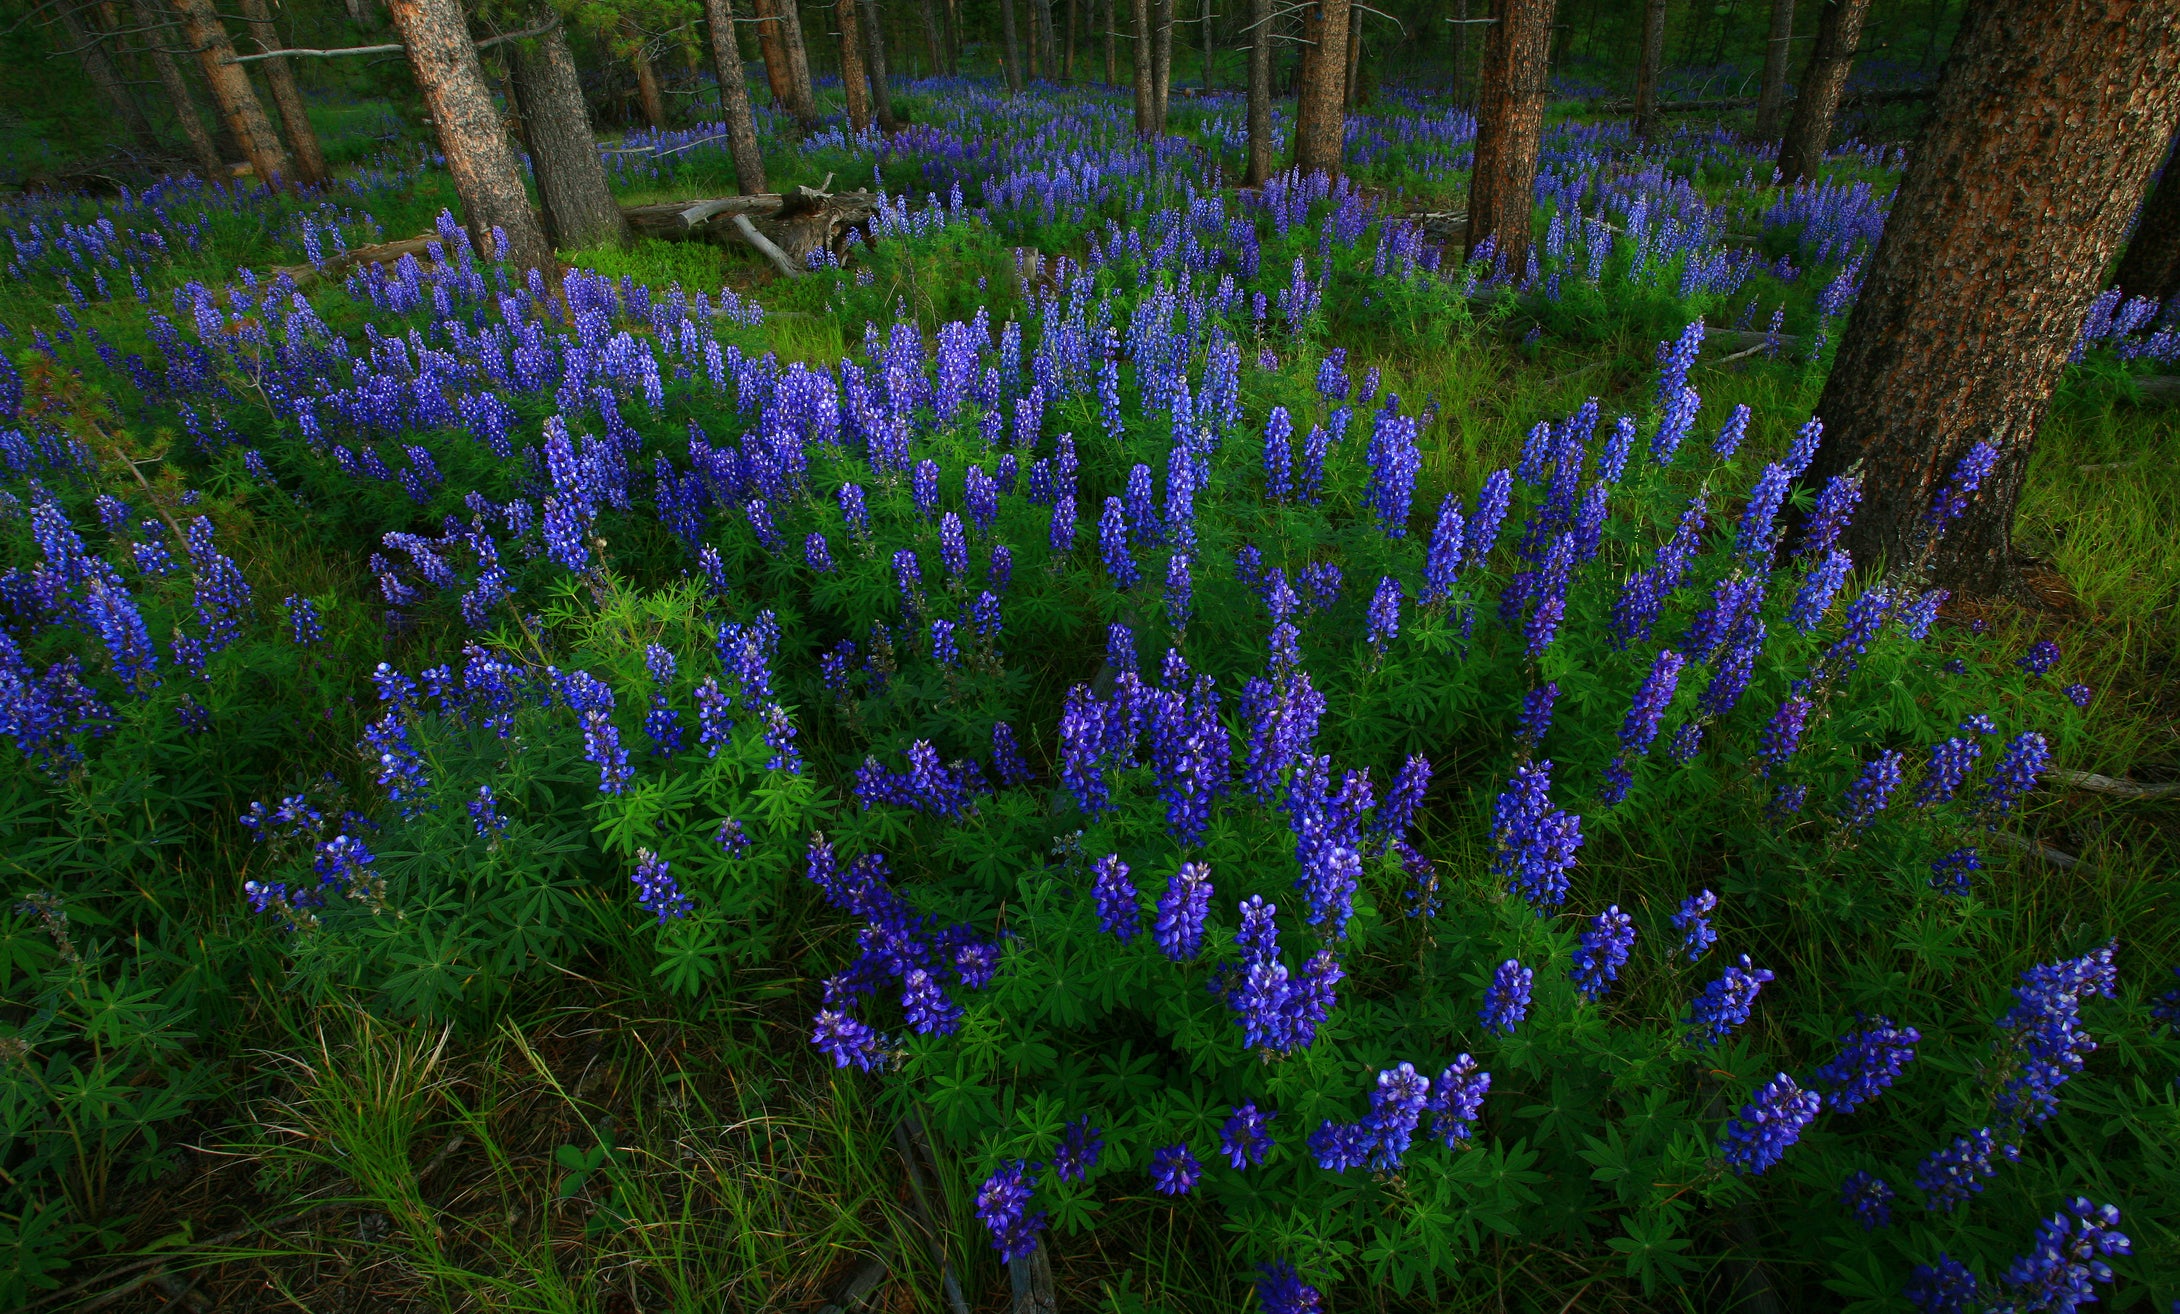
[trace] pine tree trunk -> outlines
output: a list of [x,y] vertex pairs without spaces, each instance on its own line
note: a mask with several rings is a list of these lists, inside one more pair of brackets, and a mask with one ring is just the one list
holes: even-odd
[[1851,67],[1870,0],[1825,0],[1813,51],[1802,74],[1777,164],[1783,185],[1814,176],[1829,145],[1838,104]]
[[1274,0],[1252,0],[1247,99],[1248,151],[1245,186],[1262,187],[1271,176],[1273,155],[1271,104],[1272,51]]
[[1208,95],[1214,88],[1215,55],[1213,14],[1211,0],[1201,0],[1199,16],[1200,30],[1200,44],[1202,55],[1202,88]]
[[1153,121],[1156,134],[1163,137],[1167,130],[1171,78],[1173,38],[1173,0],[1153,0]]
[[[1927,562],[1934,583],[1968,595],[2010,592],[2018,575],[2010,528],[2034,438],[2069,352],[2143,187],[2180,118],[2180,5],[2171,0],[1983,0],[1969,8],[1817,407],[1825,435],[1804,483],[1813,486],[1862,462],[1864,498],[1844,542],[1859,565],[1903,571]],[[2001,459],[1964,514],[1934,547],[1928,543],[1926,512],[1957,461],[1979,439],[2000,447]]]
[[1298,89],[1295,128],[1295,165],[1303,174],[1322,172],[1336,175],[1340,172],[1344,133],[1344,89],[1350,8],[1349,0],[1317,0],[1313,56],[1305,59],[1305,76]]
[[1648,139],[1656,135],[1658,88],[1664,54],[1668,0],[1646,0],[1634,101],[1635,132],[1638,137]]
[[1025,85],[1016,11],[1014,0],[1000,0],[1003,43],[1002,53],[1003,72],[1010,91],[1020,94]]
[[[626,232],[622,214],[609,189],[573,56],[564,31],[557,24],[539,36],[509,45],[510,79],[534,173],[548,235],[556,249],[568,250],[624,241]],[[530,26],[551,16],[551,8],[542,5],[532,11]]]
[[860,17],[870,84],[873,112],[880,129],[889,134],[897,130],[899,126],[892,109],[881,15],[876,0],[860,0]]
[[1320,56],[1321,7],[1317,0],[1299,0],[1298,6],[1290,11],[1299,15],[1299,30],[1296,59],[1291,91],[1297,100],[1297,121],[1290,134],[1290,148],[1297,159],[1301,148],[1300,107],[1315,76],[1314,70]]
[[1772,0],[1769,32],[1754,130],[1757,137],[1768,140],[1779,136],[1781,118],[1785,107],[1785,83],[1790,61],[1794,19],[1794,0]]
[[1468,208],[1467,249],[1471,255],[1486,237],[1496,237],[1496,248],[1518,272],[1530,245],[1537,160],[1548,83],[1551,35],[1557,0],[1499,0],[1499,22],[1488,26],[1481,64],[1478,124]]
[[1037,75],[1049,80],[1056,79],[1051,11],[1051,0],[1030,0],[1032,27],[1032,69]]
[[852,132],[859,136],[869,131],[872,121],[861,27],[857,17],[857,0],[836,0],[835,14],[839,29],[842,76],[847,114]]
[[807,132],[815,127],[818,117],[806,39],[799,9],[799,0],[774,0],[776,8],[789,83],[788,111],[802,131]]
[[188,43],[196,49],[204,75],[238,145],[248,157],[259,180],[267,187],[277,186],[291,175],[290,160],[248,79],[244,66],[232,62],[236,51],[209,0],[172,0],[182,20]]
[[[703,0],[710,47],[739,191],[748,196],[769,190],[755,127],[753,111],[740,50],[733,0]],[[853,124],[856,101],[854,81],[845,79],[849,89],[850,118]]]
[[934,0],[919,0],[926,43],[934,70],[943,74],[947,67],[946,50],[939,18],[939,7]]
[[506,237],[509,262],[517,268],[551,267],[552,252],[528,200],[522,173],[484,79],[474,43],[458,0],[386,0],[387,8],[402,41],[464,211],[464,220],[477,247],[489,258],[495,250],[494,228]]
[[1359,82],[1363,35],[1364,15],[1350,5],[1343,83],[1343,112],[1360,103]]
[[1131,0],[1133,27],[1133,87],[1136,129],[1139,135],[1147,138],[1159,135],[1154,113],[1156,107],[1153,49],[1149,0]]
[[2129,296],[2149,296],[2164,304],[2180,293],[2180,155],[2168,150],[2163,171],[2144,202],[2135,229],[2111,281]]
[[[275,59],[261,62],[295,167],[297,181],[313,185],[324,182],[330,173],[318,138],[308,116],[288,59]],[[256,43],[265,51],[284,49],[265,0],[241,0],[241,8]]]
[[786,113],[793,94],[785,49],[780,36],[777,8],[778,0],[750,0],[752,16],[756,21],[750,24],[757,36],[759,50],[773,106]]
[[623,38],[629,43],[629,61],[637,84],[639,107],[647,124],[655,131],[666,128],[666,114],[662,95],[648,51],[646,35],[625,20],[622,25]]
[[180,127],[201,175],[208,180],[219,178],[223,172],[221,159],[199,115],[196,102],[180,67],[167,49],[179,43],[164,15],[153,7],[152,0],[131,0],[131,13],[140,29],[154,68],[168,96]]
[[1455,21],[1452,25],[1453,33],[1451,45],[1452,72],[1450,94],[1454,105],[1466,104],[1468,91],[1466,69],[1467,38],[1469,22],[1469,0],[1455,0]]
[[1107,86],[1117,86],[1118,59],[1117,10],[1116,0],[1102,0],[1099,10],[1103,17],[1105,68]]
[[102,31],[94,35],[72,6],[76,0],[60,0],[55,9],[60,45],[72,50],[95,92],[138,149],[148,151],[156,150],[156,141],[148,120],[128,92],[105,47],[106,34]]
[[1081,25],[1081,9],[1080,0],[1067,0],[1066,14],[1067,28],[1067,38],[1064,59],[1064,78],[1071,84],[1076,80],[1078,51]]

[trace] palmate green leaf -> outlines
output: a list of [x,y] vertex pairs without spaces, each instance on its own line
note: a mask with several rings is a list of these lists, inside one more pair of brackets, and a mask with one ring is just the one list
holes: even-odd
[[1626,1236],[1607,1238],[1606,1245],[1626,1256],[1626,1272],[1641,1282],[1646,1295],[1654,1294],[1660,1281],[1673,1282],[1696,1265],[1683,1254],[1693,1244],[1685,1237],[1678,1236],[1677,1220],[1662,1211],[1629,1215],[1624,1221]]

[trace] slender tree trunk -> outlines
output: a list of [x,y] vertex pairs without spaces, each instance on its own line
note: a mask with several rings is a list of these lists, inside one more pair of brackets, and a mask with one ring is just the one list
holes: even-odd
[[1492,237],[1514,271],[1521,270],[1531,239],[1537,157],[1548,85],[1551,35],[1557,0],[1499,0],[1499,22],[1488,26],[1482,57],[1477,134],[1468,209],[1467,248],[1470,255],[1486,237]]
[[94,35],[73,6],[76,0],[58,0],[55,11],[61,44],[72,50],[95,92],[138,149],[148,151],[156,149],[157,143],[147,118],[128,92],[105,47],[106,35],[102,30]]
[[648,53],[646,35],[629,22],[623,19],[621,30],[623,38],[629,45],[628,59],[636,81],[640,111],[648,125],[656,131],[666,128],[666,114],[663,99],[652,62]]
[[1056,52],[1051,5],[1051,0],[1030,0],[1033,25],[1033,67],[1047,80],[1057,79]]
[[1852,62],[1870,0],[1825,0],[1812,54],[1802,74],[1777,164],[1783,183],[1789,184],[1815,174],[1829,145],[1835,114]]
[[178,43],[165,16],[153,6],[152,0],[131,0],[131,13],[140,29],[155,71],[164,87],[184,136],[201,175],[210,181],[223,173],[221,159],[199,115],[195,99],[179,66],[167,49]]
[[1150,138],[1159,135],[1159,127],[1155,118],[1156,98],[1153,51],[1154,43],[1151,36],[1150,0],[1131,0],[1133,27],[1133,85],[1136,128],[1139,135]]
[[1010,91],[1020,93],[1025,86],[1022,58],[1022,49],[1019,37],[1015,0],[1000,0],[1003,46],[1001,51],[1004,75]]
[[1791,51],[1795,0],[1772,0],[1769,30],[1754,134],[1766,140],[1778,137],[1781,117],[1785,107],[1785,86]]
[[[2180,7],[2171,0],[1984,0],[1969,8],[1819,402],[1825,432],[1806,485],[1862,465],[1864,499],[1844,541],[1860,566],[1910,569],[1926,560],[1936,583],[1960,593],[1985,595],[2010,591],[2018,578],[2010,526],[2034,439],[2067,356],[2149,173],[2180,120]],[[1927,509],[1963,453],[1979,439],[1993,442],[2002,455],[1963,515],[1933,548],[1928,543]]]
[[204,75],[239,147],[246,153],[261,183],[270,188],[291,177],[290,161],[248,79],[244,66],[232,62],[235,50],[209,0],[172,0],[181,17],[189,44],[197,50]]
[[1117,47],[1118,46],[1116,0],[1103,0],[1098,9],[1103,18],[1105,69],[1105,81],[1108,86],[1117,86]]
[[890,134],[899,126],[892,109],[881,15],[876,0],[860,0],[860,15],[874,115],[881,129]]
[[408,59],[461,202],[467,227],[478,247],[489,258],[495,249],[494,229],[505,233],[508,260],[517,267],[551,267],[552,252],[526,194],[522,173],[488,89],[474,43],[458,0],[386,0],[387,8],[407,52]]
[[1305,74],[1297,94],[1296,126],[1294,131],[1296,167],[1306,174],[1320,171],[1336,175],[1340,172],[1344,141],[1344,88],[1350,12],[1349,0],[1319,0],[1316,11],[1313,57],[1305,59]]
[[1167,130],[1172,65],[1174,0],[1154,0],[1153,61],[1153,118],[1157,134],[1163,136]]
[[1638,137],[1648,139],[1656,136],[1658,88],[1665,46],[1668,0],[1646,0],[1634,101],[1635,132]]
[[1080,0],[1067,0],[1066,14],[1067,30],[1064,69],[1064,77],[1071,85],[1077,79],[1077,64],[1082,14]]
[[[556,248],[568,250],[625,240],[625,226],[621,212],[610,192],[573,57],[564,30],[556,24],[542,35],[509,46],[510,84],[531,160],[547,233]],[[528,26],[551,16],[553,10],[542,5],[533,10]]]
[[[798,0],[774,0],[789,83],[788,111],[802,131],[807,132],[814,128],[818,117],[807,46]],[[927,17],[929,0],[925,0]]]
[[[318,138],[308,116],[288,59],[275,59],[261,62],[295,167],[297,181],[308,184],[323,183],[330,173]],[[284,49],[265,0],[241,0],[241,8],[254,39],[264,51]]]
[[836,0],[835,13],[839,29],[842,76],[847,114],[852,132],[858,135],[868,132],[873,123],[868,91],[868,79],[864,59],[864,46],[857,14],[857,0]]
[[1452,72],[1450,95],[1456,105],[1467,103],[1468,91],[1466,69],[1467,39],[1469,20],[1469,0],[1455,0],[1455,21],[1452,25],[1453,35],[1451,44]]
[[946,59],[945,46],[939,19],[939,7],[935,0],[919,0],[926,44],[934,70],[943,73],[946,69]]
[[1343,82],[1343,112],[1360,103],[1359,79],[1362,50],[1364,14],[1350,5]]
[[[743,194],[758,194],[769,190],[755,127],[753,111],[741,55],[733,0],[703,0],[711,53],[728,134],[729,151],[736,170],[738,190]],[[855,104],[854,83],[843,75],[849,89],[850,118],[853,122]]]
[[[1288,91],[1296,97],[1299,109],[1306,88],[1312,85],[1315,75],[1314,71],[1321,55],[1321,28],[1322,10],[1318,0],[1299,0],[1299,7],[1291,12],[1297,13],[1300,28],[1292,84]],[[1301,124],[1298,116],[1290,144],[1294,151],[1300,151]]]
[[2180,293],[2180,156],[2168,149],[2162,173],[2144,202],[2134,231],[2112,281],[2129,296],[2149,296],[2164,304]]
[[780,38],[776,0],[749,0],[753,22],[749,24],[755,33],[773,107],[785,112],[793,95],[784,46]]
[[1272,47],[1274,0],[1252,0],[1247,95],[1248,157],[1244,186],[1262,187],[1271,176],[1273,155],[1271,108]]

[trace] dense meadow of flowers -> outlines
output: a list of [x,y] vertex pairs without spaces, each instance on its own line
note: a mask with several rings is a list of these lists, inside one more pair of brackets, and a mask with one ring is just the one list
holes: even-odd
[[[180,181],[137,196],[18,201],[6,216],[13,286],[53,307],[0,351],[0,719],[16,833],[74,877],[25,894],[3,962],[59,1002],[9,1040],[11,1130],[33,1148],[0,1225],[24,1253],[72,1243],[60,1078],[72,1068],[161,1073],[111,1136],[156,1171],[159,1125],[205,1094],[178,1033],[207,973],[183,927],[217,919],[293,989],[404,1014],[472,1018],[585,954],[674,995],[735,991],[738,966],[799,953],[815,978],[808,1039],[844,1079],[925,1122],[963,1168],[954,1189],[1005,1259],[1139,1210],[1208,1209],[1265,1310],[1313,1310],[1345,1283],[1427,1301],[1503,1237],[1591,1253],[1647,1290],[1711,1282],[1728,1248],[1794,1266],[1835,1302],[2070,1311],[2125,1271],[2138,1211],[2170,1250],[2180,1178],[2147,1144],[2173,1133],[2170,967],[2087,930],[2012,942],[2008,900],[2046,878],[2007,846],[2042,774],[2081,733],[2093,690],[2063,682],[2057,650],[2004,653],[1948,621],[1914,560],[1869,572],[1837,545],[1860,497],[1855,476],[1799,486],[1822,430],[1806,417],[1707,405],[1697,385],[1707,332],[1730,325],[1818,368],[1882,225],[1895,155],[1848,147],[1831,182],[1773,190],[1759,154],[1722,129],[1639,150],[1621,124],[1554,126],[1537,183],[1543,239],[1523,267],[1442,250],[1373,190],[1314,176],[1224,191],[1240,116],[1215,98],[1188,132],[1145,147],[1112,97],[1010,98],[950,83],[944,111],[888,140],[822,132],[802,147],[817,167],[869,171],[890,198],[848,267],[812,269],[852,346],[836,359],[782,358],[760,300],[731,291],[509,272],[445,218],[431,257],[301,290],[285,274],[177,279],[174,256],[223,211],[257,211],[308,264],[378,235],[367,209],[404,165],[297,203]],[[1651,381],[1623,399],[1540,416],[1503,468],[1446,488],[1441,411],[1338,343],[1358,318],[1406,326],[1455,352],[1514,307],[1546,324],[1621,311],[1668,327]],[[1416,185],[1466,170],[1474,121],[1430,97],[1398,93],[1348,130],[1358,173]],[[958,290],[975,312],[921,322],[888,292],[896,269],[1013,248],[1014,285]],[[70,993],[85,978],[168,981],[129,1058],[93,1055]],[[225,888],[128,820],[148,792],[246,849]],[[2180,349],[2151,306],[2106,298],[2084,328],[2082,354],[2164,362]],[[670,189],[720,151],[695,129],[610,158],[620,186]],[[247,532],[302,540],[347,565],[268,575],[237,562]],[[1975,445],[1930,506],[1929,543],[1975,498],[1998,453]]]

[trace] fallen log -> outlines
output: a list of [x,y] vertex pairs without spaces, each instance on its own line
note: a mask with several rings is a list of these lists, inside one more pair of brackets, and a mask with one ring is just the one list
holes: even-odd
[[2115,797],[2143,800],[2153,800],[2180,797],[2180,783],[2148,784],[2081,771],[2054,768],[2044,773],[2047,780],[2066,788]]

